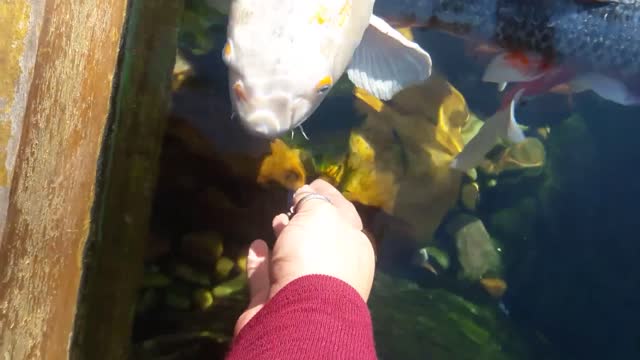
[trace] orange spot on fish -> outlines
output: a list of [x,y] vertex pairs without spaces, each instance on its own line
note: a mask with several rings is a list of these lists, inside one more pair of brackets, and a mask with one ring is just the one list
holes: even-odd
[[316,84],[315,89],[319,91],[329,87],[333,84],[332,76],[328,75],[324,77]]
[[241,82],[236,82],[233,86],[233,90],[235,95],[237,99],[244,102],[248,100],[248,98],[243,86]]
[[346,0],[343,5],[340,9],[338,15],[339,18],[338,23],[339,26],[342,27],[351,14],[351,0]]
[[232,50],[229,41],[227,41],[224,47],[223,51],[223,55],[227,58],[229,58],[231,55]]
[[311,19],[312,22],[315,22],[321,25],[325,23],[326,21],[327,10],[325,6],[321,5],[318,9],[313,15]]
[[511,64],[515,68],[522,71],[524,74],[532,70],[543,70],[541,71],[549,70],[552,66],[552,61],[544,57],[536,58],[529,57],[527,53],[519,51],[513,51],[515,52],[510,52],[505,55],[505,60]]
[[344,25],[349,18],[351,14],[351,6],[352,0],[345,0],[342,4],[339,9],[332,7],[329,10],[326,5],[321,5],[317,10],[311,17],[311,23],[316,23],[320,25],[327,23],[335,24],[341,27]]
[[525,53],[521,52],[511,52],[506,54],[505,59],[513,65],[517,67],[520,66],[528,66],[530,63],[529,59]]

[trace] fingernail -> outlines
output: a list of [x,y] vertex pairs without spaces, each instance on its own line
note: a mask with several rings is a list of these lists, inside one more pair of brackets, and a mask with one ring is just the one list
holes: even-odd
[[249,247],[247,256],[247,260],[255,260],[259,259],[258,255],[257,254],[253,248],[254,247]]
[[259,261],[265,256],[257,253],[255,248],[257,245],[252,243],[248,250],[247,259],[249,261]]

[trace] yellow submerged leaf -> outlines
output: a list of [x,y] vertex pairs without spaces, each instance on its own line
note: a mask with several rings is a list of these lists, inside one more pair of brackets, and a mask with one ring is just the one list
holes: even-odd
[[349,157],[348,164],[351,168],[357,168],[363,166],[368,166],[372,165],[375,159],[375,152],[371,145],[366,141],[362,135],[355,133],[351,133],[349,141],[350,149],[350,153]]
[[338,164],[332,164],[322,167],[317,170],[319,177],[328,182],[334,186],[336,186],[341,183],[344,173],[344,164],[340,163]]
[[373,95],[363,89],[355,86],[353,91],[355,96],[373,109],[378,112],[382,111],[384,107],[384,103]]
[[412,28],[410,27],[402,27],[400,28],[396,28],[397,31],[401,33],[404,37],[411,41],[414,41],[414,37],[413,35]]
[[380,207],[389,213],[393,210],[394,203],[397,187],[394,182],[394,175],[390,172],[385,172],[376,168],[375,157],[375,151],[362,135],[352,132],[349,141],[350,147],[350,151],[347,165],[349,174],[342,187],[342,192],[347,199],[369,206]]
[[450,92],[443,100],[438,110],[438,115],[436,131],[435,133],[436,141],[449,150],[450,154],[454,156],[461,152],[464,146],[461,133],[461,128],[467,121],[469,117],[469,113],[467,107],[464,97],[454,88],[451,85],[447,84]]
[[301,158],[301,151],[298,149],[292,149],[280,139],[276,139],[270,144],[271,150],[271,154],[264,158],[260,166],[257,182],[260,184],[265,184],[271,182],[275,182],[290,190],[294,191],[306,183],[306,173]]
[[[354,169],[355,174],[349,177],[347,189],[352,197],[364,197],[372,204],[385,204],[384,209],[411,226],[413,234],[421,241],[428,242],[448,211],[457,205],[460,192],[462,173],[450,168],[450,163],[463,147],[462,130],[471,116],[464,97],[442,76],[434,74],[423,83],[404,89],[395,95],[392,102],[388,102],[377,112],[364,95],[356,100],[356,110],[368,116],[359,131],[368,141],[364,147],[362,136],[351,136],[352,153],[373,154],[376,164],[367,167],[363,158],[370,160],[371,156],[352,156],[347,168]],[[372,177],[376,177],[376,183],[372,185]]]

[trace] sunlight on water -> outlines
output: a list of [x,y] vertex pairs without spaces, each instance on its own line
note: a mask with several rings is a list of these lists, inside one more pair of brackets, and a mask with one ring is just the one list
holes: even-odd
[[139,350],[151,356],[171,355],[185,358],[222,357],[232,333],[234,320],[246,303],[243,256],[250,241],[261,237],[272,243],[271,217],[286,210],[289,192],[319,176],[331,182],[356,204],[378,257],[378,270],[369,304],[374,322],[377,349],[381,359],[640,359],[640,272],[637,207],[640,202],[640,182],[635,180],[640,157],[636,144],[640,129],[640,107],[618,105],[590,91],[567,95],[561,86],[521,101],[515,111],[526,139],[522,142],[498,141],[477,168],[463,172],[450,168],[451,163],[498,108],[509,89],[500,93],[497,84],[483,81],[483,74],[498,50],[435,30],[417,29],[405,33],[430,53],[434,67],[433,75],[425,82],[402,91],[384,103],[342,78],[304,126],[308,140],[297,130],[272,140],[248,134],[232,114],[227,82],[227,70],[219,56],[225,41],[225,17],[196,0],[189,3],[181,33],[180,55],[174,76],[174,101],[163,153],[147,259],[147,274],[141,288],[133,339]]

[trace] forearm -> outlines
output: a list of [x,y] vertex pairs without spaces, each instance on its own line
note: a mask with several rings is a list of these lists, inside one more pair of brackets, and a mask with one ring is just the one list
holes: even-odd
[[284,287],[268,302],[240,332],[234,339],[227,360],[251,359],[348,359],[365,360],[376,359],[370,314],[365,303],[356,290],[346,283],[336,278],[323,275],[308,275],[295,280]]

